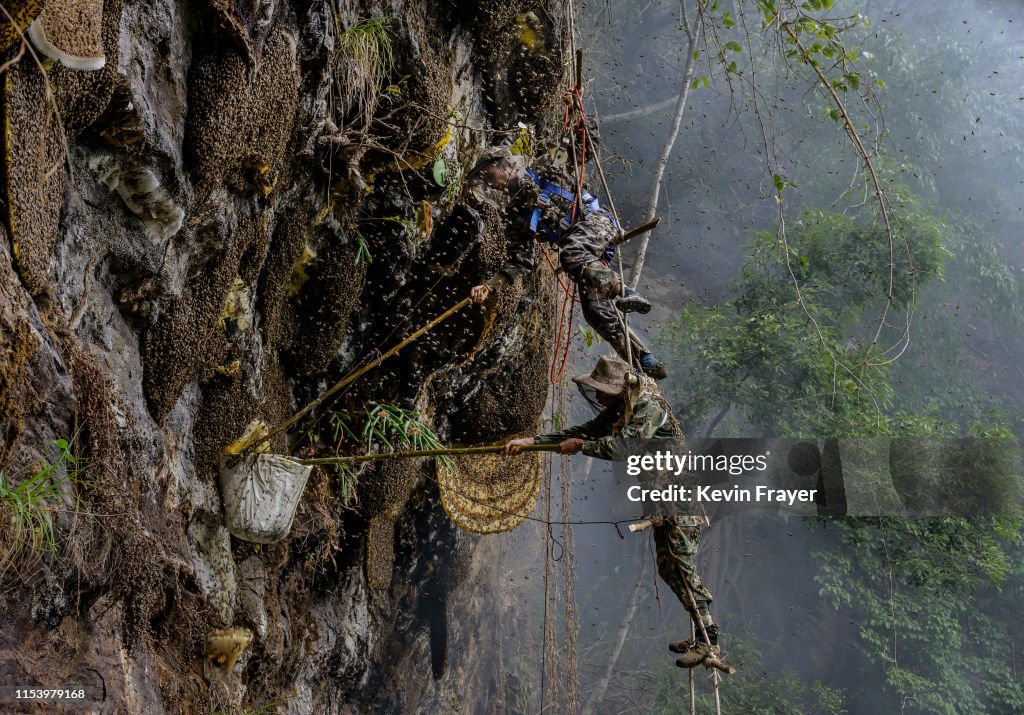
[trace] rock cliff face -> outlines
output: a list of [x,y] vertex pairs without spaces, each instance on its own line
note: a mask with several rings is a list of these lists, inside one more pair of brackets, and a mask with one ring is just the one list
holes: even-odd
[[[500,218],[458,207],[461,176],[517,121],[532,124],[541,136],[560,129],[566,12],[558,0],[391,0],[106,0],[102,5],[103,70],[78,72],[26,49],[8,24],[0,35],[3,126],[0,243],[0,469],[8,486],[29,479],[47,459],[64,501],[54,512],[56,549],[10,548],[15,539],[0,526],[0,683],[54,686],[77,682],[103,689],[100,713],[245,711],[305,713],[477,710],[493,686],[489,652],[474,626],[493,585],[493,546],[455,529],[440,507],[431,464],[401,463],[361,471],[356,502],[345,503],[337,474],[314,470],[288,539],[266,547],[234,539],[225,529],[216,475],[220,452],[255,419],[277,423],[366,358],[393,344],[462,298],[500,265],[506,252]],[[467,308],[342,394],[330,410],[359,417],[374,402],[416,409],[444,440],[479,442],[534,429],[545,400],[552,287],[539,275],[500,292],[492,306]],[[252,630],[253,642],[229,674],[203,657],[209,632],[234,627]],[[275,453],[315,455],[332,440],[326,411],[271,444]],[[14,2],[19,20],[81,4]],[[479,654],[448,674],[447,651],[456,644]],[[55,444],[60,439],[79,460],[72,480]],[[469,684],[454,701],[446,680]]]

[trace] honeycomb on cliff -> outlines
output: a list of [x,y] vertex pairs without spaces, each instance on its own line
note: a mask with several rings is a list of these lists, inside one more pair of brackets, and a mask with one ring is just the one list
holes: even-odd
[[[25,389],[30,361],[37,348],[37,342],[33,335],[29,322],[20,317],[0,312],[0,442],[12,444],[16,435],[22,429],[21,421],[34,404],[30,390]],[[0,455],[0,467],[3,467],[3,455]]]
[[[0,102],[4,140],[4,165],[0,173],[4,175],[7,221],[19,273],[32,295],[41,295],[49,284],[50,262],[56,240],[66,178],[65,157],[67,143],[92,124],[107,108],[116,86],[123,81],[117,73],[119,31],[123,0],[108,0],[103,6],[100,30],[103,46],[109,48],[111,62],[98,71],[83,72],[49,61],[42,67],[26,58],[10,67],[3,75],[4,101]],[[52,99],[48,97],[47,84],[52,91]]]
[[452,437],[458,441],[491,441],[530,431],[536,425],[536,417],[543,409],[547,395],[553,336],[548,322],[555,309],[551,287],[553,281],[548,273],[531,275],[521,286],[504,286],[497,296],[497,314],[489,334],[483,335],[484,343],[475,354],[469,368],[475,377],[455,394],[460,408],[449,413]]
[[42,12],[29,28],[28,34],[37,50],[42,54],[73,70],[84,71],[95,71],[103,68],[106,63],[103,39],[103,0],[62,0],[62,2],[46,4]]
[[[412,46],[407,51],[407,62],[394,73],[408,79],[398,85],[397,110],[389,103],[381,106],[388,111],[385,127],[380,131],[381,142],[401,158],[399,165],[417,168],[428,160],[432,161],[444,146],[452,128],[449,119],[452,107],[453,87],[451,61],[442,50],[428,44],[416,51]],[[393,163],[394,156],[388,156],[389,163]]]
[[365,567],[367,582],[371,588],[380,589],[387,588],[390,584],[394,566],[395,556],[394,536],[395,532],[395,520],[385,515],[371,519],[368,526],[366,538]]
[[357,487],[358,502],[361,513],[368,518],[387,516],[392,519],[396,518],[404,508],[410,493],[418,480],[424,463],[423,459],[386,459],[373,463],[359,479]]
[[293,328],[287,296],[295,267],[306,250],[310,220],[301,208],[289,206],[278,213],[278,219],[259,281],[257,309],[262,318],[262,326],[265,344],[275,347],[289,345]]
[[[171,409],[187,383],[200,377],[223,360],[228,346],[227,335],[218,328],[227,298],[246,256],[264,256],[270,234],[252,218],[239,215],[239,224],[229,239],[230,244],[224,253],[210,259],[189,282],[188,290],[170,304],[163,318],[148,329],[144,335],[142,348],[144,372],[143,385],[152,416],[160,422]],[[259,266],[248,265],[246,271],[258,270]]]
[[[254,376],[250,367],[244,367],[237,376],[217,374],[202,385],[203,395],[195,427],[196,473],[203,478],[214,478],[223,449],[239,437],[253,420],[258,419],[269,425],[278,424],[291,414],[291,400],[287,379],[279,366],[269,360],[259,367],[263,396],[254,394],[253,385]],[[285,435],[278,435],[271,443],[270,450],[277,453],[286,453]]]
[[186,132],[186,156],[199,186],[208,189],[223,182],[239,190],[253,188],[266,197],[276,188],[285,165],[285,155],[297,116],[300,79],[296,56],[296,38],[290,29],[278,28],[269,37],[264,53],[253,66],[233,48],[221,45],[208,51],[196,60],[189,79],[189,107]]
[[307,278],[295,298],[290,301],[293,325],[286,351],[288,364],[300,375],[310,375],[325,369],[337,353],[348,333],[351,313],[358,303],[367,271],[367,262],[358,258],[358,241],[346,239],[332,232],[320,231],[322,238],[315,257],[305,268]]
[[20,62],[7,69],[2,76],[4,87],[4,100],[0,105],[4,142],[3,183],[7,225],[16,268],[23,282],[33,296],[41,296],[51,287],[50,269],[56,243],[65,182],[64,141],[52,102],[47,99],[46,81],[40,68],[33,62]]

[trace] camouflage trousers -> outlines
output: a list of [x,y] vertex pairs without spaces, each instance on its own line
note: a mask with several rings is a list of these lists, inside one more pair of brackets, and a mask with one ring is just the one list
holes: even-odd
[[588,324],[625,360],[631,352],[634,357],[650,351],[635,335],[629,335],[632,345],[627,349],[626,335],[621,320],[612,300],[616,295],[619,277],[616,272],[604,264],[601,258],[610,243],[617,235],[612,219],[603,214],[594,212],[586,215],[563,240],[559,253],[560,265],[578,286],[582,312]]
[[602,296],[588,286],[580,284],[579,293],[582,313],[587,322],[616,352],[623,360],[627,360],[630,353],[635,359],[640,355],[651,351],[631,330],[629,337],[631,344],[630,348],[627,352],[626,338],[623,323],[611,299]]
[[[695,561],[700,536],[699,517],[678,516],[660,517],[653,528],[658,571],[661,578],[671,589],[690,614],[695,623],[702,622],[705,628],[715,624],[709,612],[712,596],[696,572]],[[688,585],[690,594],[686,593]]]
[[619,280],[617,273],[602,263],[601,257],[617,234],[614,224],[611,218],[601,213],[591,212],[584,216],[562,240],[559,255],[561,265],[565,271],[579,287],[582,295],[585,290],[602,298],[614,298]]

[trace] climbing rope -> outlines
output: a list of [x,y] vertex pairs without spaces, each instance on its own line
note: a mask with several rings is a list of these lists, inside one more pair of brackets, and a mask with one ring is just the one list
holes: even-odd
[[[556,332],[556,339],[549,374],[551,384],[556,385],[562,379],[567,361],[571,341],[574,310],[576,299],[576,288],[572,280],[563,282],[559,271],[552,260],[547,248],[541,243],[541,250],[559,285],[563,292],[562,303],[558,328]],[[566,308],[569,303],[568,312],[568,326],[566,326]],[[559,363],[559,353],[561,353],[560,364]]]
[[[577,197],[581,193],[583,172],[585,170],[586,130],[585,111],[582,98],[582,86],[581,51],[577,49],[577,82],[571,93],[574,112],[580,125],[581,141],[581,155],[577,177]],[[618,235],[617,242],[623,242],[624,234],[600,158],[599,150],[595,149],[594,160],[610,212],[614,218]],[[718,670],[731,671],[716,659],[710,659],[708,667],[712,668],[712,680],[716,715],[721,715],[721,703],[719,689],[720,676]],[[625,338],[628,365],[633,366],[632,349],[627,316],[617,310]],[[620,283],[624,291],[626,286],[621,251],[617,251],[616,257]],[[695,712],[695,694],[694,685],[695,677],[692,668],[689,676],[691,713]],[[705,643],[710,647],[710,641],[702,621],[699,630]],[[686,588],[690,603],[696,614],[696,602],[687,583]],[[693,629],[693,638],[697,632]]]
[[[576,142],[570,141],[570,146],[573,156],[577,188],[571,215],[574,217],[583,188],[587,157],[586,152],[588,130],[587,121],[587,113],[583,98],[582,61],[582,50],[576,49],[575,84],[566,94],[563,122],[563,137],[570,129],[580,137],[580,154],[578,163],[575,156]],[[608,207],[614,221],[618,236],[613,244],[623,243],[625,235],[601,162],[599,150],[595,144],[593,158],[602,186]],[[627,364],[634,366],[627,315],[616,310],[625,338]],[[616,251],[616,259],[620,285],[623,291],[627,285],[624,274],[621,251]]]
[[[574,283],[572,287],[563,297],[561,313],[549,378],[552,384],[557,384],[562,380],[567,362],[569,350],[571,344],[574,310],[576,302],[576,291]],[[562,353],[560,363],[558,354],[560,349]],[[569,317],[566,319],[567,312]],[[556,372],[556,363],[558,367]]]
[[[561,527],[561,535],[563,540],[561,566],[565,615],[565,691],[566,695],[565,712],[569,715],[577,713],[580,707],[579,672],[577,656],[577,641],[579,633],[579,619],[577,611],[575,591],[576,575],[576,564],[574,544],[574,536],[572,528]],[[567,455],[560,455],[558,461],[558,471],[560,494],[561,517],[563,521],[571,521],[571,458]],[[568,411],[569,395],[568,387],[564,382],[555,387],[554,403],[559,411],[564,414]]]

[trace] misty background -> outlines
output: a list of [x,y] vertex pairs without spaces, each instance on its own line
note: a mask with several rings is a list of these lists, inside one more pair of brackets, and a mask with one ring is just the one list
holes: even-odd
[[[658,304],[652,314],[630,320],[670,363],[671,377],[662,384],[690,436],[827,436],[856,433],[867,423],[875,435],[1020,435],[1024,410],[1021,280],[1024,162],[1024,8],[1013,2],[838,1],[824,15],[850,24],[842,43],[856,52],[858,77],[876,93],[881,113],[867,105],[853,107],[859,128],[880,141],[875,159],[908,227],[920,218],[922,235],[937,237],[928,274],[914,275],[913,297],[887,319],[880,342],[899,346],[898,359],[878,371],[874,403],[859,392],[846,409],[779,367],[777,381],[790,393],[751,388],[750,354],[705,338],[717,334],[745,335],[746,293],[763,288],[781,305],[796,305],[771,258],[780,213],[773,173],[786,179],[783,208],[789,236],[797,247],[815,245],[813,211],[849,217],[857,231],[871,223],[863,166],[824,98],[769,40],[751,3],[725,3],[707,15],[719,22],[717,44],[704,41],[676,144],[667,167],[653,236],[639,289]],[[699,556],[699,571],[714,595],[725,654],[742,672],[722,681],[723,712],[820,713],[1024,713],[1021,609],[1024,581],[1020,523],[952,518],[922,524],[895,519],[825,521],[783,518],[711,515]],[[547,528],[531,521],[506,538],[502,649],[523,710],[561,712],[571,703],[596,713],[688,711],[687,673],[675,667],[667,643],[689,636],[689,618],[670,590],[656,577],[650,536],[620,534],[606,523]],[[656,161],[669,130],[687,54],[677,3],[589,0],[579,11],[590,107],[599,114],[602,151],[616,205],[627,227],[642,222]],[[578,456],[567,467],[571,521],[628,520],[609,465]],[[835,314],[835,344],[855,352],[869,342],[882,301],[871,294],[857,310],[842,301],[843,277],[829,274],[838,292],[821,294],[822,321]],[[579,331],[570,354],[568,372],[586,373],[605,348]],[[714,50],[734,37],[742,46],[733,59],[754,85],[730,80]],[[778,331],[818,351],[810,325],[797,316]],[[699,712],[712,712],[710,677],[698,668]],[[764,350],[763,364],[785,363],[789,342]],[[559,467],[552,469],[552,520],[561,514]],[[581,400],[569,395],[573,423],[591,417]],[[579,619],[575,658],[571,655],[572,619]],[[732,374],[723,366],[734,355],[745,356]],[[842,272],[843,254],[823,258]],[[906,317],[911,317],[910,339],[901,338]],[[758,232],[766,232],[759,250],[750,247]],[[872,280],[850,269],[849,282]]]

